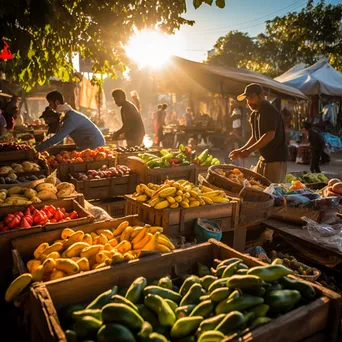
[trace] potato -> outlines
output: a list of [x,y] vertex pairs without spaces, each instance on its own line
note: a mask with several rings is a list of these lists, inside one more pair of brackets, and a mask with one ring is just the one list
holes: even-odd
[[342,195],[342,182],[337,182],[339,183],[335,183],[332,188],[332,191],[336,194]]
[[334,178],[332,179],[330,179],[328,183],[328,186],[331,187],[335,184],[338,183],[342,182],[341,181],[340,179]]

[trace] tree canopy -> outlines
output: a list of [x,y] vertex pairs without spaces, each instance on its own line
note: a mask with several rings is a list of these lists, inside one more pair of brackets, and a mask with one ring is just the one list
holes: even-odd
[[[134,29],[153,28],[157,26],[160,31],[172,34],[183,25],[194,25],[193,21],[185,19],[183,15],[187,9],[185,0],[113,0],[95,0],[91,1],[77,0],[2,0],[0,11],[0,37],[8,42],[14,56],[13,60],[4,61],[0,62],[0,70],[6,74],[7,78],[21,83],[27,91],[36,84],[42,85],[46,83],[52,75],[64,81],[70,81],[73,69],[71,56],[73,52],[78,52],[82,58],[90,60],[94,73],[105,73],[114,78],[116,73],[123,70],[127,62],[123,48],[130,36],[134,33]],[[196,9],[203,4],[213,5],[213,0],[193,0],[193,4]],[[216,0],[214,4],[222,9],[225,5],[225,0]]]
[[256,39],[250,38],[247,34],[236,31],[230,32],[225,36],[218,39],[215,45],[216,53],[208,59],[208,63],[221,65],[247,68],[253,71],[257,71],[268,75],[274,77],[281,74],[299,62],[303,62],[307,64],[312,64],[322,57],[328,57],[330,62],[333,67],[342,72],[342,48],[341,37],[342,5],[326,5],[324,0],[322,0],[314,7],[313,0],[309,0],[306,7],[299,12],[293,12],[281,17],[276,17],[272,20],[266,22],[266,28],[265,33],[259,34]]

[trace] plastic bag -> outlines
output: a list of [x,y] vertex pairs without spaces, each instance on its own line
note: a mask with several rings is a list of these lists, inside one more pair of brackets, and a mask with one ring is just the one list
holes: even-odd
[[100,207],[96,206],[94,206],[87,201],[85,201],[85,209],[91,214],[95,217],[95,221],[102,221],[111,220],[112,218],[105,210]]
[[218,224],[214,221],[205,219],[198,218],[195,225],[195,236],[196,240],[200,243],[208,241],[211,237],[219,241],[221,240],[222,236],[222,231]]
[[307,231],[312,240],[327,247],[335,249],[342,253],[342,222],[340,221],[334,224],[320,224],[306,217],[302,218],[307,224],[302,228]]

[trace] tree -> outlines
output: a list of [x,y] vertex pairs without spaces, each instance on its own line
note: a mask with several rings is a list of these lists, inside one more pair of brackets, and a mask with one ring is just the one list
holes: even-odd
[[[161,31],[171,34],[182,25],[193,25],[193,21],[183,18],[182,14],[186,12],[186,0],[131,0],[118,0],[114,1],[102,0],[87,1],[81,0],[2,0],[0,11],[0,38],[8,41],[15,59],[8,61],[0,62],[0,71],[5,72],[9,79],[20,82],[27,91],[36,84],[43,84],[48,83],[50,77],[55,76],[64,81],[69,81],[73,70],[71,58],[73,52],[79,52],[82,58],[90,59],[94,73],[106,73],[115,78],[117,72],[123,70],[128,62],[125,56],[123,47],[134,32],[134,29],[153,28],[157,26]],[[212,6],[213,0],[194,0],[193,4],[196,9],[204,3]],[[216,6],[223,8],[225,4],[225,0],[216,0]]]
[[272,20],[266,22],[266,28],[265,33],[259,34],[254,42],[247,34],[235,31],[230,32],[224,37],[219,38],[215,46],[217,51],[215,55],[207,60],[208,62],[220,65],[241,67],[260,72],[272,77],[274,77],[281,74],[299,62],[303,62],[307,64],[313,64],[320,58],[324,56],[329,58],[329,62],[338,70],[342,71],[342,50],[341,35],[342,5],[328,5],[322,0],[314,7],[313,0],[309,0],[306,7],[302,9],[299,13],[293,12],[281,17],[276,17]]

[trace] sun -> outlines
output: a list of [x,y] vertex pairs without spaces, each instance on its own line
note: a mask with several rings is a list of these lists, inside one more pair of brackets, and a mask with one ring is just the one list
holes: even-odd
[[158,31],[150,30],[145,30],[141,31],[137,31],[134,36],[131,37],[128,43],[125,47],[126,55],[130,58],[142,68],[148,66],[156,67],[160,67],[167,63],[171,55],[175,53],[177,49],[177,43],[174,36],[170,36],[162,33]]

